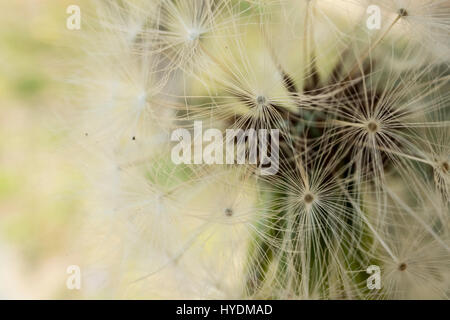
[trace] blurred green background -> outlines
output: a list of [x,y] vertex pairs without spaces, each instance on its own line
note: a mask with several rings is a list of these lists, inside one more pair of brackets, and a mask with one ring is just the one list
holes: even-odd
[[82,185],[81,175],[69,161],[68,148],[64,147],[68,138],[56,123],[58,113],[64,106],[64,81],[65,63],[75,53],[67,49],[77,37],[70,38],[66,29],[67,6],[71,4],[82,4],[83,1],[47,0],[0,1],[0,299],[76,298],[79,292],[67,290],[65,283],[67,278],[66,267],[77,262],[71,246],[78,227],[83,205],[78,192]]

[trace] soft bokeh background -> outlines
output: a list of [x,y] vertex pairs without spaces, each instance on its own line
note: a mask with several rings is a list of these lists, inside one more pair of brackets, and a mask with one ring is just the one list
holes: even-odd
[[12,1],[0,1],[0,299],[69,298],[79,297],[79,292],[67,290],[65,283],[67,278],[66,269],[68,265],[76,264],[76,253],[72,248],[83,210],[80,194],[82,183],[82,176],[68,160],[70,156],[67,146],[68,137],[57,123],[59,110],[64,107],[64,91],[66,84],[62,81],[67,59],[76,54],[68,49],[67,43],[78,40],[76,36],[71,39],[66,27],[66,7],[71,4],[82,5],[84,1],[72,0],[16,0]]

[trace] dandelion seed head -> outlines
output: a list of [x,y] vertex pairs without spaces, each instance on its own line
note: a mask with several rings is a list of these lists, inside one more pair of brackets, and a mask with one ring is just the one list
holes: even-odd
[[386,14],[396,21],[393,28],[394,32],[394,39],[399,40],[398,36],[408,39],[410,43],[414,43],[422,46],[423,52],[428,52],[435,56],[434,60],[439,60],[443,61],[448,60],[450,47],[449,48],[447,39],[450,28],[449,20],[450,14],[450,7],[446,1],[424,0],[414,0],[410,1],[406,0],[380,0],[379,4]]
[[[104,202],[99,208],[114,226],[107,232],[115,245],[113,266],[118,282],[138,279],[136,286],[164,291],[167,282],[168,298],[178,294],[186,298],[330,299],[446,297],[450,283],[448,263],[448,203],[450,186],[448,150],[448,69],[445,64],[404,64],[394,67],[390,60],[407,61],[424,38],[446,47],[448,6],[443,1],[385,0],[376,1],[382,8],[383,29],[373,34],[379,38],[366,42],[358,36],[360,23],[367,15],[365,1],[341,0],[267,0],[243,1],[221,0],[123,0],[119,3],[103,1],[97,38],[104,38],[88,50],[87,81],[86,125],[77,134],[77,140],[102,142],[88,150],[102,155],[101,175],[90,174],[89,178],[99,184],[96,200]],[[278,174],[261,177],[255,173],[255,164],[230,165],[174,164],[169,155],[168,133],[195,120],[213,123],[220,131],[228,129],[280,129]],[[382,271],[383,289],[368,293],[361,285],[361,271],[378,262]],[[405,41],[386,43],[401,34]],[[113,136],[111,140],[97,138]]]

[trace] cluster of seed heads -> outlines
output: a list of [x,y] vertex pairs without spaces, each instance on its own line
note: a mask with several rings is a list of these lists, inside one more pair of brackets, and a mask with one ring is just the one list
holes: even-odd
[[[450,6],[447,1],[415,0],[123,0],[119,1],[99,1],[84,40],[89,48],[84,62],[88,84],[81,125],[85,133],[86,147],[101,155],[108,164],[99,166],[103,188],[95,184],[100,199],[105,199],[103,225],[112,225],[104,239],[113,238],[120,243],[120,263],[107,265],[112,269],[120,267],[120,272],[110,272],[110,286],[122,283],[135,288],[144,296],[197,298],[332,299],[447,298],[450,292],[449,202],[450,120],[449,71],[450,53]],[[279,172],[268,176],[258,174],[258,165],[175,165],[171,160],[171,132],[178,128],[193,129],[193,121],[202,121],[204,127],[241,130],[280,129]],[[377,5],[382,29],[369,31],[366,26],[368,5]],[[373,290],[367,286],[367,268],[372,265],[380,266],[381,288]]]

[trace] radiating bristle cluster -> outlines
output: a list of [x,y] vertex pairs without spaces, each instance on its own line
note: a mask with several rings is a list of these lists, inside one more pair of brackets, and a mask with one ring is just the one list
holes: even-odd
[[[85,91],[80,124],[82,132],[76,139],[102,161],[89,166],[89,175],[101,174],[94,184],[99,204],[94,218],[99,220],[105,235],[99,246],[103,252],[111,251],[112,259],[91,264],[105,271],[111,287],[137,296],[170,298],[354,299],[448,298],[450,287],[449,215],[450,185],[449,81],[450,6],[447,1],[415,0],[275,0],[124,0],[101,1],[86,33],[88,40],[83,78],[78,80]],[[271,141],[270,156],[278,150],[277,171],[265,176],[260,169],[266,159],[260,156],[254,163],[201,162],[207,145],[213,140],[224,139],[215,151],[225,157],[226,131],[231,129],[249,133],[279,130],[279,142]],[[181,146],[190,135],[190,161],[181,164],[172,162],[174,140]],[[380,9],[380,29],[367,29],[368,5]],[[369,266],[379,266],[381,286],[374,288],[369,285]],[[245,156],[265,149],[260,140],[255,150],[249,135],[245,141]],[[189,134],[171,140],[173,131],[185,128]],[[193,124],[202,122],[202,130],[217,129],[208,137]]]

